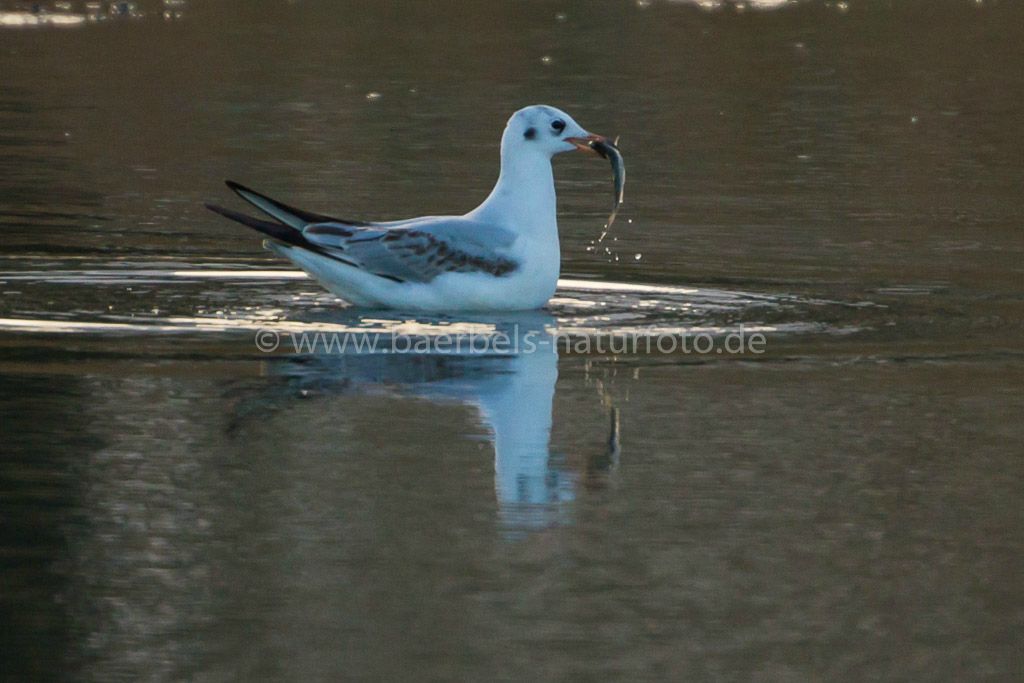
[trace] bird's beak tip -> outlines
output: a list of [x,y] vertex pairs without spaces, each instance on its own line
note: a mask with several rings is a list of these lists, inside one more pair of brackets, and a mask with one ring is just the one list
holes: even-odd
[[605,156],[600,150],[600,144],[608,144],[607,138],[601,135],[589,134],[581,137],[568,137],[564,140],[576,146],[578,150],[590,152],[603,157]]

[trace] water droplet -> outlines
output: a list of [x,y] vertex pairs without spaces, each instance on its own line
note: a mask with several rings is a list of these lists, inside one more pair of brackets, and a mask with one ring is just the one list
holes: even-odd
[[540,61],[545,65],[549,65],[553,63],[553,60],[551,56],[545,55],[546,56],[542,56]]
[[646,9],[652,4],[652,0],[636,0],[636,6],[641,9]]
[[380,92],[372,91],[366,94],[366,99],[369,101],[376,101],[382,98],[384,96]]
[[634,254],[634,260],[639,261],[642,259],[642,253],[638,253]]
[[558,12],[555,16],[556,21],[563,22],[567,20],[568,16],[566,13],[562,12]]
[[912,116],[910,120],[911,123],[914,124],[918,123],[918,117],[916,116]]

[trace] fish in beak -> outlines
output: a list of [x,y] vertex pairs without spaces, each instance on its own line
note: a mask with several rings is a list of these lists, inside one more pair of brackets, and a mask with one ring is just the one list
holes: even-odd
[[610,160],[613,172],[614,194],[612,211],[608,220],[607,227],[611,227],[620,206],[623,201],[624,193],[625,171],[623,158],[617,146],[617,139],[613,142],[601,135],[588,135],[584,137],[570,137],[565,140],[576,146],[579,150],[591,152]]

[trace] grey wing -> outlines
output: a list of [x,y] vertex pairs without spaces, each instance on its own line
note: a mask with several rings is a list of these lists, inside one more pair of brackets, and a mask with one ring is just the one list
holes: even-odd
[[429,282],[440,275],[451,272],[489,274],[496,277],[508,275],[518,269],[518,263],[507,255],[507,248],[516,240],[513,231],[461,217],[433,217],[382,225],[356,226],[331,222],[307,225],[302,231],[306,240],[321,249],[375,275],[400,282]]

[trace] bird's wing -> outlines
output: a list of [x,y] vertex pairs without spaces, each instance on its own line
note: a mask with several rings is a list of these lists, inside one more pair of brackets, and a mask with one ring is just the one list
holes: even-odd
[[428,282],[447,272],[484,273],[499,277],[515,271],[519,264],[507,254],[507,249],[515,240],[515,233],[499,226],[463,217],[426,217],[381,223],[358,221],[317,214],[293,207],[232,181],[226,181],[228,186],[241,197],[276,220],[266,221],[214,205],[207,205],[211,210],[263,233],[282,243],[316,252],[345,264],[391,280],[402,282]]
[[518,263],[507,254],[507,248],[515,241],[515,233],[502,227],[462,217],[430,217],[380,225],[359,226],[335,222],[312,223],[301,230],[305,240],[320,250],[376,275],[400,282],[429,282],[440,275],[451,272],[489,274],[500,278],[518,269]]

